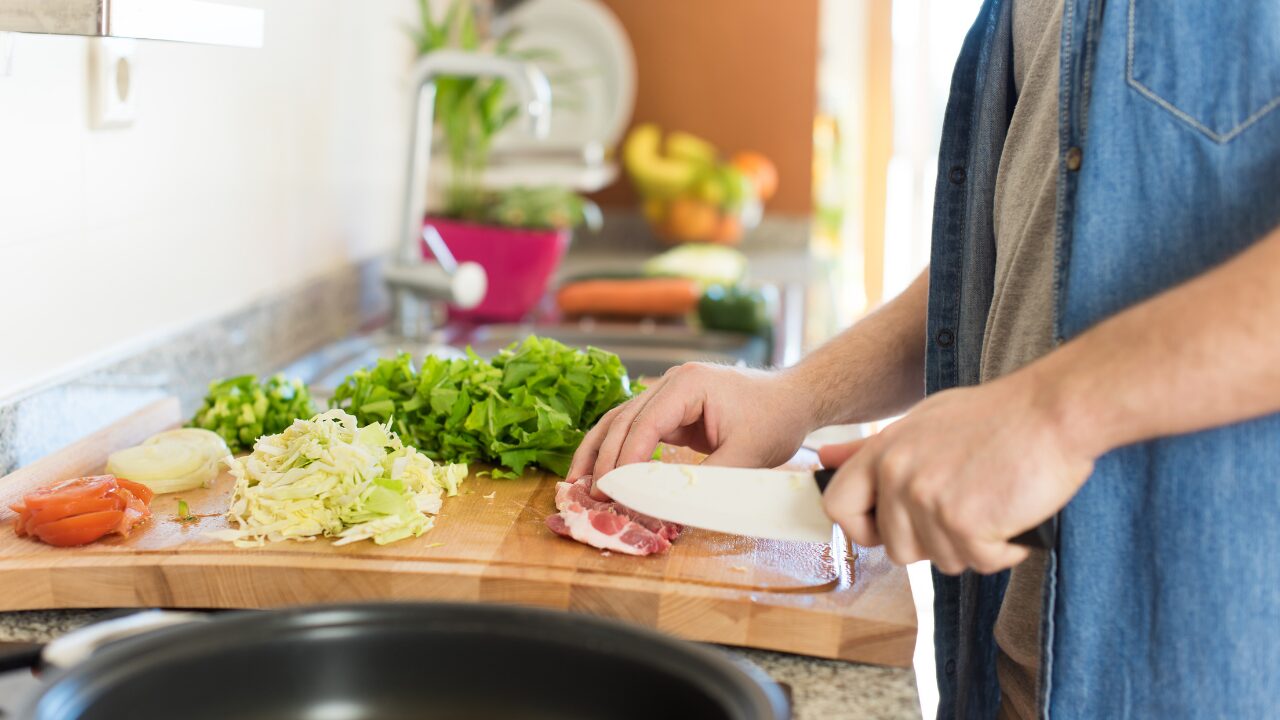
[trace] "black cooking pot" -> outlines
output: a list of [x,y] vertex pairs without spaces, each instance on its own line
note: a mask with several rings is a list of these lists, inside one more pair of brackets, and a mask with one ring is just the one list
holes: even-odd
[[[153,612],[88,627],[46,645],[42,658],[50,665],[71,665],[53,672],[49,684],[25,713],[30,720],[265,719],[349,720],[382,719],[497,720],[503,718],[551,719],[604,718],[616,719],[695,718],[706,720],[784,720],[791,715],[781,689],[755,667],[734,662],[713,651],[640,628],[599,618],[514,606],[454,604],[369,604],[213,615]],[[91,649],[102,641],[165,623],[171,625]]]

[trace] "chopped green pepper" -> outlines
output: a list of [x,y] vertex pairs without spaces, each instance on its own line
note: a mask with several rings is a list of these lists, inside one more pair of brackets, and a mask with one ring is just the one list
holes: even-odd
[[289,380],[278,374],[261,382],[253,375],[243,375],[210,383],[208,395],[188,425],[216,432],[225,440],[232,451],[248,450],[260,436],[280,433],[297,419],[306,419],[314,416],[316,409],[308,389],[300,380]]

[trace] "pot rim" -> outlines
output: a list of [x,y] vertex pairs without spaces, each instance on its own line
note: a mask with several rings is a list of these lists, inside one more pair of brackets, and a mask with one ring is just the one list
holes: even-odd
[[99,650],[81,664],[54,672],[45,688],[31,700],[18,717],[35,719],[42,703],[50,702],[55,713],[64,703],[73,705],[151,667],[175,659],[209,654],[235,643],[338,627],[381,626],[404,627],[407,622],[454,632],[487,632],[598,651],[603,648],[664,670],[676,672],[727,708],[740,704],[762,718],[789,720],[791,708],[780,686],[761,669],[745,660],[731,658],[708,648],[646,628],[614,619],[522,605],[448,602],[372,602],[364,603],[307,605],[265,610],[241,610],[216,613],[209,621],[170,626],[116,642]]

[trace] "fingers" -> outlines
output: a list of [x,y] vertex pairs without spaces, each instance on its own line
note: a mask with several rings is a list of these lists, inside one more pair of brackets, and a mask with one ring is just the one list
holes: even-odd
[[1009,568],[1025,559],[1027,550],[1004,542],[980,539],[971,534],[965,520],[954,512],[938,511],[933,500],[927,474],[920,472],[909,457],[895,451],[891,444],[878,442],[867,445],[874,437],[837,446],[824,447],[819,452],[825,466],[846,457],[823,496],[824,509],[855,543],[865,546],[883,545],[891,560],[901,565],[927,558],[945,574],[958,574],[969,568],[987,574]]
[[1007,538],[1002,531],[976,526],[973,519],[981,514],[982,506],[974,502],[972,498],[960,498],[935,503],[933,508],[928,508],[932,526],[942,535],[961,565],[983,574],[989,574],[1010,568],[1024,560],[1029,553],[1028,549],[1010,543],[1011,533]]
[[591,430],[587,432],[575,453],[566,480],[575,481],[584,475],[593,474],[598,478],[601,473],[595,473],[594,469],[598,461],[603,446],[613,432],[619,415],[644,397],[644,393],[606,412]]
[[[635,414],[642,403],[647,402],[665,383],[665,376],[654,383],[639,395],[605,413],[591,430],[587,432],[574,454],[566,479],[572,482],[587,474],[593,474],[597,478],[604,474],[595,470],[605,445],[617,431],[617,419],[624,413]],[[612,447],[616,447],[621,439],[614,439]],[[607,468],[601,466],[604,472],[613,467],[611,462]]]
[[[684,388],[673,381],[668,383],[645,404],[632,418],[617,453],[616,464],[621,465],[648,460],[657,444],[678,434],[680,429],[697,422],[702,416],[705,396],[700,389]],[[713,438],[711,444],[716,444]]]
[[716,450],[706,440],[706,432],[704,423],[700,420],[692,424],[685,426],[663,436],[661,442],[671,446],[688,448],[696,452],[708,455]]
[[1022,562],[1029,554],[1029,549],[1005,542],[983,542],[971,544],[961,555],[964,564],[982,574],[992,574],[1012,567]]
[[[617,412],[611,421],[609,429],[601,441],[593,467],[594,477],[600,477],[619,465],[618,458],[625,440],[633,428],[633,422],[646,405],[662,392],[667,385],[665,376],[639,396],[616,408]],[[651,454],[657,442],[647,450]]]
[[905,565],[928,557],[917,535],[917,529],[908,505],[895,499],[881,489],[877,494],[879,500],[875,512],[877,530],[888,555],[894,563]]
[[875,481],[870,464],[862,456],[854,455],[852,459],[842,465],[823,494],[823,505],[827,515],[843,529],[855,543],[866,546],[874,546],[882,544],[875,517],[876,494]]
[[845,443],[826,445],[819,448],[818,453],[820,461],[825,468],[838,467],[843,464],[867,443],[870,437],[866,437]]
[[615,417],[621,405],[605,413],[591,430],[587,432],[575,453],[571,462],[566,478],[569,482],[574,482],[583,476],[589,474],[596,460],[600,446],[607,434]]
[[929,559],[942,573],[950,575],[958,575],[968,568],[968,564],[953,546],[950,539],[932,520],[922,506],[914,504],[908,506],[912,524],[922,552],[922,559]]
[[842,527],[855,543],[865,546],[883,545],[891,560],[902,565],[932,556],[927,546],[943,544],[931,535],[928,545],[917,532],[917,524],[926,525],[913,515],[911,504],[900,498],[910,474],[910,468],[904,465],[900,454],[892,456],[883,450],[884,442],[872,443],[871,448],[864,445],[880,436],[820,449],[820,458],[826,466],[846,458],[823,496],[824,508],[829,516]]
[[740,444],[727,443],[727,444],[715,450],[703,460],[703,464],[712,466],[735,467],[750,467],[756,465],[756,454],[753,448],[745,447]]
[[[660,442],[672,442],[702,451],[714,450],[720,441],[703,417],[706,398],[705,379],[695,363],[673,368],[639,396],[612,411],[585,439],[575,456],[572,471],[586,474],[588,467],[597,478],[618,466],[648,460]],[[739,464],[749,461],[744,457]]]

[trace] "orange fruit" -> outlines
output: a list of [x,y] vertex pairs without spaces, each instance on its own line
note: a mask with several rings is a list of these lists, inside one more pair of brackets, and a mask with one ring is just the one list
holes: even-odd
[[648,198],[643,201],[643,214],[652,226],[656,227],[661,226],[665,219],[666,211],[666,205],[665,201],[659,198]]
[[704,240],[717,228],[718,214],[714,206],[692,198],[682,197],[672,201],[668,207],[667,216],[664,228],[675,239],[690,241]]
[[737,216],[730,214],[724,214],[718,221],[714,229],[706,238],[712,243],[728,245],[736,245],[741,241],[743,233],[743,225]]
[[731,164],[746,176],[751,182],[759,198],[763,201],[770,199],[777,191],[779,179],[776,166],[765,156],[756,152],[744,151],[735,154],[731,160]]

